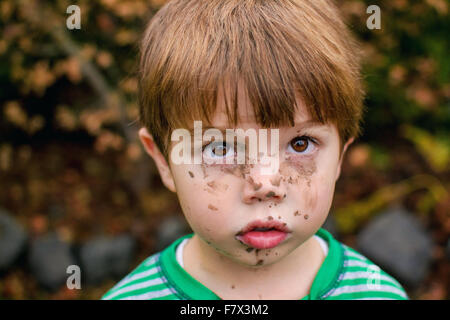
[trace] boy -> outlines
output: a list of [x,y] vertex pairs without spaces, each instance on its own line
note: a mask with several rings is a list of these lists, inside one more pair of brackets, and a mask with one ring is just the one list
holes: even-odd
[[[184,214],[194,233],[180,238],[163,251],[152,255],[106,294],[102,299],[407,299],[406,293],[398,282],[356,251],[340,243],[321,227],[329,212],[344,153],[358,133],[362,110],[363,91],[360,79],[356,46],[332,3],[326,0],[171,0],[150,21],[141,44],[140,79],[140,116],[143,126],[139,133],[143,145],[156,164],[164,185],[177,194]],[[268,164],[261,159],[276,159],[275,170],[263,170]],[[255,154],[254,147],[256,139],[260,143]],[[268,144],[266,128],[272,138]]]

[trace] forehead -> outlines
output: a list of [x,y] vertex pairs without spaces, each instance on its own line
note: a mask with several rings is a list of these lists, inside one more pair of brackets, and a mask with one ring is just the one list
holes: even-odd
[[[237,93],[236,97],[238,106],[237,110],[238,126],[246,127],[245,126],[255,125],[257,122],[252,104],[248,95],[243,81],[239,80],[237,87]],[[227,90],[227,85],[224,90],[221,86],[218,89],[216,109],[214,115],[211,119],[211,126],[226,128],[229,124],[227,116],[226,99],[231,100]],[[296,91],[295,96],[295,105],[291,106],[294,110],[294,123],[314,122],[318,125],[326,125],[315,121],[314,120],[309,113],[300,95]]]

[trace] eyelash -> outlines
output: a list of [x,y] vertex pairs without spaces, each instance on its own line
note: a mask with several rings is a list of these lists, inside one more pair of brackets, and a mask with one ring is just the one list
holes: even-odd
[[[308,145],[307,148],[309,148],[309,143],[312,143],[314,147],[315,148],[319,146],[319,144],[318,140],[312,137],[307,134],[302,134],[304,135],[299,135],[293,138],[288,142],[287,149],[292,148],[291,144],[293,140],[297,139],[298,138],[303,138],[307,140],[308,141]],[[289,152],[295,156],[301,156],[312,155],[310,154],[316,151],[314,148],[314,150],[308,153],[298,152]]]

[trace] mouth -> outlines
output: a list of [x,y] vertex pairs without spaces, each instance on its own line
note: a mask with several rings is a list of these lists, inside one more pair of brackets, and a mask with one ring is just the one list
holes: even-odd
[[291,231],[287,228],[286,223],[282,223],[277,221],[265,221],[257,220],[250,223],[235,235],[236,239],[248,246],[258,249],[269,249],[275,247],[285,240]]

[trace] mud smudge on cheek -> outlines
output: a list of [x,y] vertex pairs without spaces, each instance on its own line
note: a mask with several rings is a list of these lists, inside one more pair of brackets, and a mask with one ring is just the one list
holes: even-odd
[[317,170],[315,162],[311,159],[301,162],[293,157],[286,157],[287,161],[282,163],[279,170],[280,174],[283,175],[289,184],[297,184],[300,182],[300,178],[306,180],[307,186],[310,187],[311,185],[311,177]]
[[301,212],[300,214],[298,210],[294,212],[294,216],[300,216],[301,214]]
[[231,285],[231,289],[235,289],[235,285]]
[[299,175],[305,179],[307,183],[307,186],[310,187],[311,185],[311,179],[312,175],[316,172],[316,166],[314,161],[311,161],[305,164],[304,163],[292,162],[293,167],[295,168]]
[[228,188],[229,186],[226,184],[220,184],[213,180],[214,181],[211,181],[207,182],[207,186],[210,188],[205,188],[206,191],[213,194],[217,192],[225,192]]
[[309,212],[312,213],[312,212],[316,212],[317,208],[322,204],[318,202],[319,196],[319,192],[316,186],[314,186],[314,187],[310,189],[308,193],[309,193],[306,200],[306,204]]
[[216,181],[211,181],[207,183],[208,186],[214,190],[216,190],[217,186],[215,182]]
[[306,221],[309,217],[309,215],[307,214],[306,215],[305,213],[304,218]]
[[218,209],[218,208],[210,204],[209,203],[208,207],[210,210],[217,211]]
[[189,174],[191,178],[194,178],[194,174],[190,171],[188,171]]
[[238,169],[236,165],[231,165],[227,166],[225,165],[221,167],[221,171],[225,173],[233,175],[239,177],[240,175],[238,171]]
[[256,266],[259,266],[263,264],[264,260],[262,259],[258,260],[258,262],[256,264]]
[[[254,167],[254,165],[252,164],[222,164],[221,167],[221,171],[226,173],[231,174],[238,178],[241,178],[246,179],[246,175],[250,174],[250,168]],[[254,187],[255,187],[259,186],[253,182],[254,183]]]

